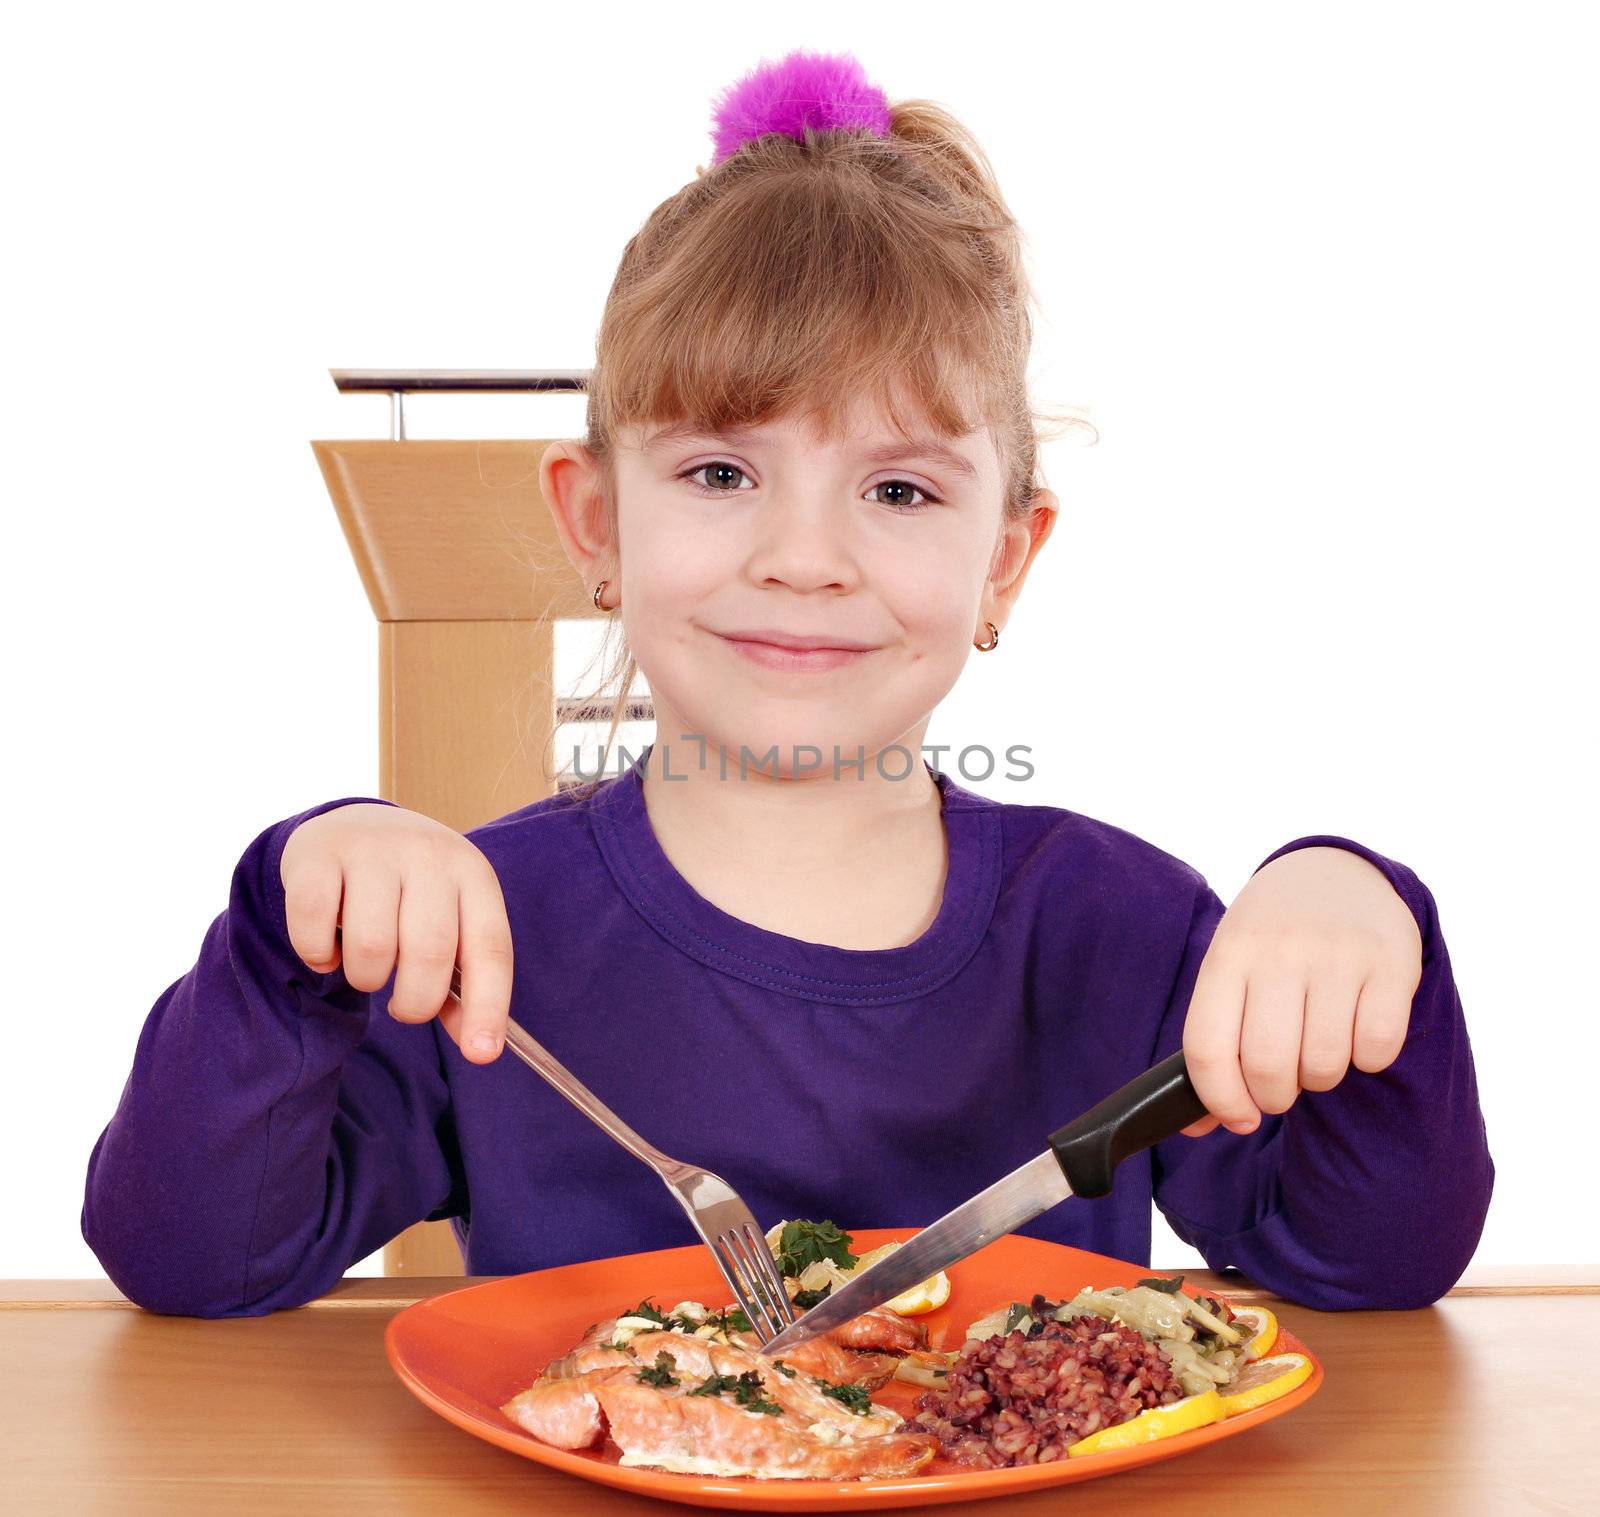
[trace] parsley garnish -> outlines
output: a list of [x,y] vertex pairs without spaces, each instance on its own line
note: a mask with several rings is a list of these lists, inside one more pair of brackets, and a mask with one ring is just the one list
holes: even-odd
[[781,1415],[783,1409],[776,1403],[763,1399],[764,1384],[758,1371],[748,1371],[738,1376],[734,1390],[736,1402],[752,1411],[770,1415]]
[[783,1360],[779,1359],[774,1361],[774,1367],[787,1377],[792,1379],[796,1377],[798,1372],[794,1369],[786,1364]]
[[868,1391],[863,1386],[852,1384],[835,1384],[821,1377],[813,1377],[815,1385],[821,1389],[825,1395],[842,1402],[855,1415],[866,1415],[870,1413],[871,1403]]
[[748,1371],[738,1375],[713,1374],[689,1394],[696,1396],[719,1396],[729,1391],[733,1392],[737,1403],[751,1411],[769,1415],[782,1415],[782,1406],[763,1398],[764,1384],[758,1371]]
[[800,1290],[794,1298],[793,1304],[802,1311],[808,1310],[816,1305],[831,1293],[832,1285],[816,1290]]
[[679,1380],[673,1372],[676,1367],[676,1359],[665,1351],[661,1351],[657,1356],[654,1366],[639,1371],[637,1379],[641,1382],[660,1387],[680,1384]]
[[726,1332],[749,1332],[753,1330],[749,1317],[739,1308],[733,1307],[721,1312],[709,1312],[702,1322],[689,1316],[664,1313],[647,1298],[635,1307],[621,1309],[617,1314],[619,1318],[628,1317],[644,1319],[657,1325],[662,1331],[676,1331],[692,1335],[702,1326],[710,1326]]
[[786,1223],[781,1235],[777,1255],[778,1268],[784,1276],[798,1276],[810,1265],[828,1258],[846,1272],[853,1268],[858,1259],[849,1251],[853,1236],[843,1232],[831,1221],[814,1222],[799,1220]]

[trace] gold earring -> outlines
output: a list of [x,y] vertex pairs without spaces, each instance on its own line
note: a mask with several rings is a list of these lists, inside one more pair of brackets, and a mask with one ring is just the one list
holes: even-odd
[[601,596],[604,589],[609,583],[609,580],[602,580],[596,586],[592,597],[593,603],[598,610],[613,610],[617,608],[608,608],[601,605]]
[[975,642],[973,646],[980,651],[991,651],[998,646],[999,632],[992,622],[985,621],[985,626],[989,629],[990,639],[987,643],[979,643]]

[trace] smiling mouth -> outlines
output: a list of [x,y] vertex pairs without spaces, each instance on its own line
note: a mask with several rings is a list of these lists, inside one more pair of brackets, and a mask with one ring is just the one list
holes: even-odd
[[838,668],[865,658],[877,650],[871,647],[830,645],[820,646],[797,646],[719,633],[714,635],[745,659],[763,667],[792,672],[819,672]]

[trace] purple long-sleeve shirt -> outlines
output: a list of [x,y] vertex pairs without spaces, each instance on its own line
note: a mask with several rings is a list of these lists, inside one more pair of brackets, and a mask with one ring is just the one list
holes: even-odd
[[[497,870],[515,943],[514,1017],[657,1147],[728,1178],[765,1226],[785,1217],[830,1218],[847,1227],[924,1225],[1045,1148],[1046,1135],[1179,1047],[1195,976],[1225,907],[1195,869],[1126,831],[1055,806],[994,801],[937,774],[948,842],[948,881],[935,923],[911,945],[856,951],[789,938],[732,917],[693,891],[654,839],[636,767],[585,796],[550,796],[466,833]],[[288,939],[279,859],[293,829],[319,812],[374,797],[344,797],[282,820],[251,841],[192,969],[163,992],[146,1019],[118,1108],[90,1154],[81,1228],[111,1279],[134,1302],[161,1313],[256,1316],[321,1296],[355,1263],[418,1220],[450,1219],[470,1274],[496,1275],[696,1241],[662,1183],[512,1056],[470,1064],[435,1020],[404,1025],[385,1012],[394,981],[370,994],[303,965]],[[1478,1241],[1494,1181],[1467,1033],[1432,895],[1410,869],[1342,837],[1312,835],[1278,848],[1340,845],[1374,862],[1413,911],[1423,938],[1423,966],[1404,1049],[1390,1068],[1308,1094],[1248,1135],[1178,1136],[1121,1163],[1108,1197],[1067,1200],[1021,1232],[1148,1264],[1152,1196],[1176,1232],[1216,1268],[1236,1267],[1286,1297],[1319,1308],[1412,1307],[1435,1301],[1458,1279]]]

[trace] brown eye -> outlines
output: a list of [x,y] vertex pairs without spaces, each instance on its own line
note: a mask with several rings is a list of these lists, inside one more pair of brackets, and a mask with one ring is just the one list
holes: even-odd
[[[697,465],[677,477],[690,480],[705,493],[742,493],[738,484],[729,486],[729,476],[736,476],[741,479],[747,477],[742,469],[725,461],[713,461],[707,464]],[[716,482],[708,484],[701,482],[709,475]]]
[[[913,512],[924,509],[935,502],[935,498],[908,480],[892,479],[879,482],[870,489],[875,490],[892,490],[898,493],[899,499],[884,499],[879,502],[900,511]],[[921,503],[914,503],[909,499],[907,492],[924,497]]]

